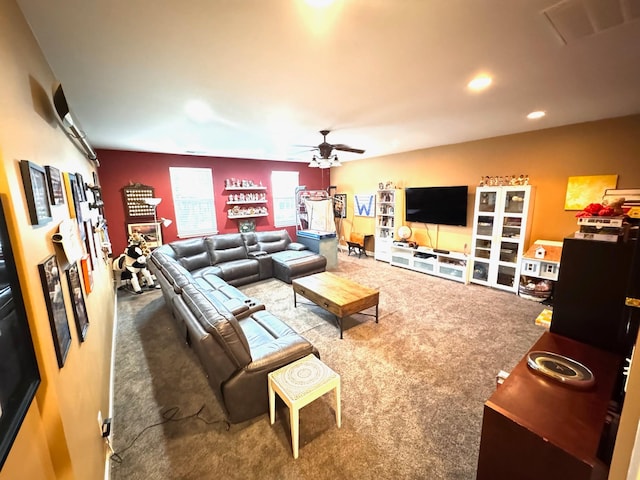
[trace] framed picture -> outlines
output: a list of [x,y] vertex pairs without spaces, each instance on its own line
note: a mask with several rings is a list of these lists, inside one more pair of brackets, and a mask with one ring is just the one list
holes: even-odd
[[45,170],[47,175],[47,181],[49,189],[50,200],[52,205],[59,205],[65,203],[64,193],[64,189],[61,175],[60,171],[56,168],[51,166],[45,166]]
[[127,225],[128,231],[128,235],[132,235],[134,233],[139,233],[145,240],[149,248],[154,248],[162,245],[162,239],[160,227],[160,223],[131,223]]
[[79,205],[77,199],[76,185],[76,181],[75,174],[64,172],[63,171],[62,175],[67,198],[68,202],[69,216],[72,218],[77,218],[77,210],[79,210]]
[[375,194],[355,194],[354,197],[354,216],[371,217],[375,216]]
[[46,173],[44,168],[34,163],[27,160],[21,160],[20,165],[21,173],[25,190],[27,204],[32,225],[36,225],[40,226],[48,224],[52,221],[52,216],[48,192]]
[[86,250],[90,255],[91,265],[91,269],[95,271],[96,265],[97,267],[98,256],[96,244],[95,235],[93,224],[91,220],[87,220],[84,222],[85,236],[86,236],[85,241]]
[[91,267],[90,255],[87,254],[81,258],[80,263],[83,281],[84,281],[85,291],[87,295],[91,293],[93,289],[93,275]]
[[347,194],[334,194],[333,198],[334,218],[346,218]]
[[3,210],[2,203],[9,203],[3,199],[0,203],[0,270],[0,438],[0,470],[5,461],[40,382],[40,377],[15,264]]
[[85,183],[81,174],[77,173],[75,174],[76,180],[76,185],[78,200],[80,202],[87,201],[87,197]]
[[245,233],[252,232],[256,231],[256,227],[255,220],[253,219],[249,219],[247,220],[238,220],[238,225],[240,234],[241,233]]
[[51,255],[42,263],[38,265],[39,270],[44,292],[50,324],[59,368],[63,368],[71,343],[71,337],[66,309],[65,307],[57,260],[55,255]]
[[617,184],[618,176],[614,174],[609,175],[577,176],[569,177],[568,179],[564,210],[567,211],[578,211],[583,209],[591,203],[600,203],[607,189],[615,189]]
[[81,283],[80,276],[77,263],[73,263],[66,271],[68,284],[73,306],[73,311],[79,338],[82,342],[86,339],[86,335],[89,324]]

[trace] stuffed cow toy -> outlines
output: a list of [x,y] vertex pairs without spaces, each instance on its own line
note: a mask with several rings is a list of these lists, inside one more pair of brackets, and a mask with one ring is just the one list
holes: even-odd
[[129,244],[125,250],[125,252],[115,259],[113,263],[113,270],[120,273],[120,281],[130,281],[135,293],[141,294],[142,290],[138,278],[139,274],[143,276],[149,288],[155,288],[154,281],[146,265],[147,258],[144,253],[143,249],[139,245],[133,244]]

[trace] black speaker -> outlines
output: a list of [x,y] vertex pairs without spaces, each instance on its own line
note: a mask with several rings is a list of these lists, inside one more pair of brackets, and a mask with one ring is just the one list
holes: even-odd
[[632,287],[629,282],[633,279],[632,270],[639,267],[633,265],[634,254],[638,241],[634,239],[624,242],[611,242],[566,238],[563,244],[559,275],[554,291],[553,312],[550,331],[618,354],[627,355],[635,339],[630,331],[628,310],[625,306],[625,299]]

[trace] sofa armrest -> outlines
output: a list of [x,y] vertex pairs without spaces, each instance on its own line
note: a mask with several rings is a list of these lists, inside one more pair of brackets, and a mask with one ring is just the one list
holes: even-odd
[[308,248],[307,246],[301,243],[297,242],[292,242],[287,246],[287,250],[292,250],[296,251],[307,250]]
[[248,253],[248,257],[251,258],[258,258],[263,256],[268,255],[268,252],[262,251],[251,251],[249,252]]
[[271,344],[262,346],[252,351],[253,360],[245,369],[248,373],[252,373],[264,371],[272,371],[312,353],[319,356],[317,349],[306,339],[296,334],[288,337],[282,337],[274,340]]

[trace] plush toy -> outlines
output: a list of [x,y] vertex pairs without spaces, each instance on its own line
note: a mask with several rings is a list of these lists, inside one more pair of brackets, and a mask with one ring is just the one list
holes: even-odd
[[134,232],[129,236],[128,243],[129,247],[131,245],[139,246],[142,250],[144,256],[147,257],[150,255],[151,251],[147,244],[147,243],[143,236],[138,232]]
[[620,197],[609,200],[605,200],[601,203],[592,203],[588,205],[581,211],[576,214],[576,217],[610,216],[620,216],[625,214],[622,208],[625,201],[624,197]]
[[603,206],[612,210],[612,216],[619,216],[624,215],[623,206],[625,202],[625,197],[618,197],[609,200],[607,199],[603,201]]
[[130,281],[135,293],[140,294],[143,292],[139,282],[138,275],[142,275],[148,288],[155,288],[154,280],[146,266],[146,262],[147,258],[139,244],[129,244],[125,250],[126,251],[113,261],[113,270],[120,273],[120,281]]

